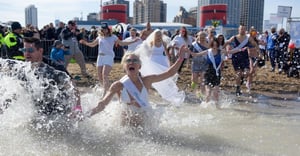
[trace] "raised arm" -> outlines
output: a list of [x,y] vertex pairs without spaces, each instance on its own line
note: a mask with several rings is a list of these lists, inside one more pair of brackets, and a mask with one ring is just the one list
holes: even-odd
[[116,93],[120,92],[123,87],[123,84],[121,82],[117,81],[118,82],[114,82],[110,87],[108,91],[105,95],[101,101],[99,101],[97,106],[87,113],[87,116],[90,117],[93,115],[98,113],[104,110],[105,108],[109,103],[113,97],[115,93]]

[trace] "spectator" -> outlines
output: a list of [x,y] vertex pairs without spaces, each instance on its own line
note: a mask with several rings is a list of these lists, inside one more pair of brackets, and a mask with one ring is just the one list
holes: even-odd
[[61,41],[57,40],[55,40],[53,46],[51,50],[50,57],[51,60],[57,63],[65,66],[65,59],[64,55],[70,55],[69,48],[69,47],[64,46]]
[[272,27],[271,29],[271,33],[272,34],[268,35],[267,40],[267,49],[269,54],[271,65],[271,72],[274,72],[275,71],[276,63],[276,58],[275,45],[277,37],[278,36],[276,32],[276,28],[274,27]]
[[50,23],[48,28],[46,30],[46,35],[45,33],[46,37],[46,40],[55,40],[57,38],[56,35],[56,31],[54,27],[53,23]]
[[63,29],[61,34],[62,42],[64,45],[70,47],[69,52],[70,50],[70,55],[66,55],[65,57],[66,63],[66,68],[67,68],[70,61],[73,57],[76,61],[76,62],[80,67],[82,76],[89,78],[92,77],[87,73],[86,68],[84,57],[81,50],[79,48],[78,43],[79,45],[78,41],[82,40],[82,39],[79,32],[76,28],[76,24],[75,21],[70,20],[69,22],[68,20],[68,26],[64,29]]
[[275,50],[276,56],[275,54],[276,62],[278,65],[278,73],[280,74],[284,71],[286,74],[287,72],[287,63],[288,47],[290,40],[290,35],[286,32],[285,32],[284,28],[281,28],[279,31],[278,35],[275,42]]
[[6,54],[2,55],[3,56],[8,57],[6,58],[17,59],[24,60],[23,53],[18,49],[23,48],[23,38],[21,32],[22,34],[22,27],[20,23],[18,22],[12,22],[11,26],[12,32],[10,32],[5,36],[4,41],[7,47],[7,51]]
[[56,29],[55,34],[56,39],[61,41],[62,39],[61,40],[61,35],[60,35],[63,29],[65,28],[65,24],[63,22],[59,22],[58,28]]

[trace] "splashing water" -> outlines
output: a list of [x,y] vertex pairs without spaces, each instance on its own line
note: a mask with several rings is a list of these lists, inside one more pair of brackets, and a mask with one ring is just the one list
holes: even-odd
[[[210,156],[227,155],[296,155],[300,149],[300,124],[299,101],[293,100],[273,99],[259,95],[243,99],[227,93],[221,93],[221,110],[214,107],[202,108],[198,100],[193,100],[194,96],[187,94],[186,101],[179,107],[174,107],[156,95],[151,95],[150,98],[153,109],[152,115],[148,115],[150,124],[144,128],[134,128],[121,125],[121,115],[123,108],[116,96],[103,112],[76,124],[60,123],[67,125],[70,129],[59,128],[52,131],[37,128],[33,124],[39,114],[35,104],[36,98],[45,88],[43,84],[46,80],[39,82],[35,80],[36,77],[31,69],[31,65],[26,63],[19,63],[15,66],[18,70],[22,66],[27,76],[27,84],[16,76],[19,74],[0,74],[0,104],[3,111],[0,115],[0,155],[92,155],[108,155],[112,156],[125,155],[137,156],[142,155],[192,155],[206,155]],[[80,88],[82,93],[81,98],[84,113],[96,106],[103,92],[102,88],[97,86],[93,88]],[[55,93],[59,93],[59,85],[52,84],[52,88],[57,89]],[[56,127],[54,122],[58,120],[51,120],[46,124]],[[5,63],[1,60],[1,72]],[[70,91],[66,90],[65,94],[74,94]]]

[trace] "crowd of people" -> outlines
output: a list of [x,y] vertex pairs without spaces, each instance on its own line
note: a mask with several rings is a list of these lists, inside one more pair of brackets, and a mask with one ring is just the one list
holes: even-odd
[[[270,32],[266,31],[261,34],[253,27],[248,31],[244,25],[240,25],[238,29],[238,34],[231,37],[226,41],[224,34],[216,34],[215,27],[209,27],[193,35],[188,32],[187,28],[183,27],[179,28],[175,35],[170,35],[165,31],[158,29],[153,30],[149,21],[146,28],[140,31],[134,28],[130,28],[128,36],[115,35],[109,27],[107,23],[101,23],[99,31],[93,26],[89,32],[83,29],[78,29],[75,21],[69,20],[66,26],[62,21],[56,29],[51,23],[39,31],[29,24],[24,29],[18,21],[11,24],[11,31],[1,25],[1,57],[5,58],[22,60],[34,62],[48,62],[49,66],[59,67],[59,70],[69,73],[66,70],[71,59],[74,58],[80,67],[83,76],[90,77],[86,70],[85,61],[81,50],[78,45],[81,44],[92,47],[98,46],[97,69],[98,78],[104,90],[102,98],[97,107],[89,111],[88,117],[103,110],[112,98],[114,94],[119,94],[121,99],[125,104],[138,108],[148,107],[147,90],[151,88],[153,83],[167,79],[177,74],[180,76],[182,67],[185,65],[191,70],[191,87],[195,92],[203,101],[208,102],[213,101],[218,103],[219,99],[219,86],[221,82],[222,70],[224,65],[223,60],[230,59],[235,72],[235,78],[236,96],[242,95],[241,85],[245,84],[249,92],[250,91],[257,68],[265,65],[266,61],[270,61],[271,67],[270,72],[278,71],[278,74],[286,74],[290,77],[299,77],[300,63],[300,53],[298,48],[294,42],[290,40],[290,35],[282,28],[277,32],[276,28],[272,27]],[[110,85],[109,74],[113,67],[115,54],[114,49],[115,45],[122,46],[127,46],[122,61],[123,66],[126,76]],[[143,66],[144,56],[163,70],[159,73],[150,73],[150,75],[142,75],[139,69]],[[51,65],[48,61],[43,61],[41,48],[38,41],[46,39],[54,41],[50,56]],[[126,117],[130,124],[137,125],[141,120],[137,115],[140,111],[134,111],[134,113]],[[76,108],[80,109],[80,98],[77,98]],[[143,45],[145,49],[140,50]],[[75,94],[78,96],[76,89]]]

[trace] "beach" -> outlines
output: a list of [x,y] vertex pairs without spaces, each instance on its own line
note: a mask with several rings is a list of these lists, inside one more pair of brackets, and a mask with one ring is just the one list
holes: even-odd
[[[300,83],[299,78],[287,77],[287,74],[280,74],[276,71],[274,72],[270,72],[270,62],[266,60],[266,65],[260,68],[257,68],[257,72],[255,77],[254,77],[252,86],[251,93],[256,94],[261,94],[272,98],[272,97],[276,98],[280,97],[289,99],[289,97],[293,99],[299,97],[300,91]],[[235,90],[234,71],[231,63],[231,59],[224,62],[224,67],[222,72],[221,89],[227,92],[232,92],[233,95]],[[91,79],[81,77],[81,79],[76,81],[77,87],[92,87],[98,84],[97,71],[93,60],[86,63],[88,71],[92,77]],[[191,81],[191,73],[190,66],[185,65],[178,79],[177,84],[180,89],[188,92],[192,91],[190,87]],[[115,81],[121,78],[124,74],[120,61],[116,61],[111,72],[109,78],[111,82]],[[68,70],[72,76],[80,75],[80,69],[77,63],[69,63]],[[242,90],[246,93],[246,89],[245,85],[242,85]]]
[[[60,155],[128,155],[133,156],[148,155],[183,156],[187,155],[194,156],[202,155],[209,156],[238,156],[243,155],[247,156],[260,155],[297,155],[300,149],[299,134],[300,128],[299,79],[293,78],[288,78],[284,75],[269,72],[269,67],[259,68],[251,94],[245,92],[245,84],[242,88],[244,94],[240,97],[236,97],[234,93],[234,83],[232,66],[228,60],[223,71],[222,87],[220,99],[222,109],[217,109],[213,107],[204,107],[200,100],[195,100],[190,88],[190,69],[185,67],[178,80],[178,87],[186,92],[186,100],[179,106],[174,107],[169,103],[163,100],[154,91],[150,92],[149,100],[153,111],[149,112],[149,116],[146,120],[148,124],[144,129],[140,127],[136,129],[131,127],[121,126],[120,114],[124,109],[118,99],[114,98],[106,107],[104,111],[90,118],[86,118],[80,122],[76,121],[68,130],[57,127],[51,132],[45,131],[57,120],[53,120],[45,125],[46,130],[40,130],[32,125],[32,119],[36,119],[36,110],[33,104],[34,98],[32,98],[35,92],[28,92],[21,82],[10,76],[0,76],[2,93],[0,99],[4,99],[9,96],[13,97],[11,104],[0,117],[0,155],[41,155],[45,156]],[[81,102],[84,113],[96,106],[103,92],[102,88],[98,87],[96,68],[91,61],[86,63],[88,71],[93,77],[89,79],[81,77],[79,66],[75,63],[70,64],[68,69],[72,76],[78,76],[82,79],[74,79],[81,92]],[[119,62],[116,62],[110,75],[110,82],[120,79],[124,75],[122,67]],[[36,81],[28,81],[33,86],[39,85]],[[32,91],[39,91],[40,87],[33,87]]]

